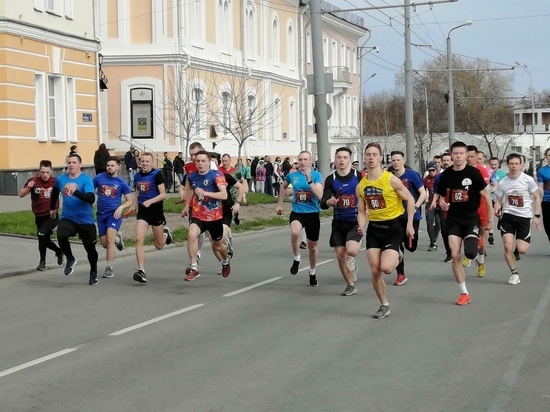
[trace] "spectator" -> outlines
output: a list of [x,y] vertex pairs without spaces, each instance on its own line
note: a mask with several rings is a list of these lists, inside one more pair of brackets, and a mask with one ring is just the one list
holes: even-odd
[[[136,160],[137,165],[137,172],[141,171],[140,160],[140,153],[136,148],[133,153]],[[134,176],[135,178],[135,173]]]
[[248,187],[251,188],[251,180],[252,182],[251,175],[251,164],[252,160],[249,158],[247,158],[246,161],[247,163],[245,167],[244,165],[243,172],[243,176],[247,182]]
[[274,196],[278,196],[279,194],[280,188],[282,181],[283,176],[282,173],[281,157],[276,157],[275,162],[273,166],[274,167],[273,178],[273,192]]
[[95,174],[103,173],[107,171],[107,162],[110,156],[110,153],[103,142],[95,152],[93,162],[94,160]]
[[290,162],[290,158],[288,157],[286,157],[282,164],[282,167],[283,177],[285,176],[291,171],[292,167],[292,166]]
[[263,160],[259,160],[256,170],[256,180],[255,185],[256,189],[256,193],[265,193],[265,184],[266,176],[265,161]]
[[164,152],[163,166],[162,173],[163,179],[165,183],[166,191],[168,193],[170,193],[170,189],[172,188],[173,180],[172,171],[173,173],[173,166],[172,162],[168,157],[168,152]]
[[265,159],[265,163],[264,166],[266,171],[265,178],[265,193],[269,195],[273,195],[273,179],[274,167],[268,155],[266,155],[264,159]]
[[256,183],[256,171],[259,161],[259,157],[257,156],[255,156],[251,163],[251,175],[252,183],[251,187],[254,189],[255,189]]
[[131,145],[129,149],[125,154],[124,159],[126,168],[128,175],[128,184],[132,191],[134,190],[134,177],[136,172],[138,168],[138,164],[137,159],[134,155],[134,149]]
[[177,176],[179,181],[180,186],[184,185],[184,166],[183,153],[179,152],[177,156],[174,159],[173,164],[174,172]]

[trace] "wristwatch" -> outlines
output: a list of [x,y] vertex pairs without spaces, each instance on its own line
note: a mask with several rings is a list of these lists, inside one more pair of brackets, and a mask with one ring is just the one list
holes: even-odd
[[416,205],[414,206],[415,210],[419,210],[420,208],[420,207]]
[[313,180],[308,180],[307,182],[308,184],[312,184],[313,182]]
[[534,216],[535,218],[539,218],[542,216],[539,214],[535,214]]

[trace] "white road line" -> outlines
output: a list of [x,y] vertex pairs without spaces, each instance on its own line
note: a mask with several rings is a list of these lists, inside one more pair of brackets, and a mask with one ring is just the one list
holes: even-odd
[[165,315],[146,321],[112,333],[107,336],[118,336],[143,327],[172,317],[198,308],[203,306],[206,304],[197,304]]
[[503,376],[502,383],[498,388],[498,392],[494,399],[489,411],[494,412],[507,410],[512,394],[514,390],[514,386],[527,356],[529,350],[533,342],[539,327],[546,314],[550,301],[550,279],[547,283],[542,296],[527,328],[510,362],[507,370]]
[[[317,267],[327,263],[329,263],[335,260],[336,259],[331,259],[327,260],[317,263]],[[309,265],[306,266],[306,267],[299,270],[298,273],[308,270],[309,270]],[[307,262],[309,262],[308,258],[307,260],[306,258]]]
[[77,350],[77,348],[68,348],[70,349],[65,349],[43,357],[34,360],[5,370],[0,372],[0,378],[8,375],[42,363],[56,358],[67,354]]
[[225,297],[230,297],[249,290],[271,283],[278,280],[282,279],[282,277],[276,277],[271,279],[240,289],[226,294],[222,296]]

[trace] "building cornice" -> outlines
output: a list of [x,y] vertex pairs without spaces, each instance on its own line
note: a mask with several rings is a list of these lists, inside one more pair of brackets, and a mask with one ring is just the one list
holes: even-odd
[[46,27],[37,25],[22,21],[15,20],[4,17],[0,17],[0,33],[5,33],[16,36],[20,36],[42,42],[54,44],[62,47],[66,47],[91,52],[96,52],[101,49],[101,45],[99,41],[63,32]]

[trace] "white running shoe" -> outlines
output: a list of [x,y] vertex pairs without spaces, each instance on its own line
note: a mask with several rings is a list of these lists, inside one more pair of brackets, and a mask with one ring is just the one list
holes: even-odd
[[512,274],[508,281],[508,284],[511,285],[516,285],[520,283],[520,279],[518,274],[517,273],[513,273],[515,274]]

